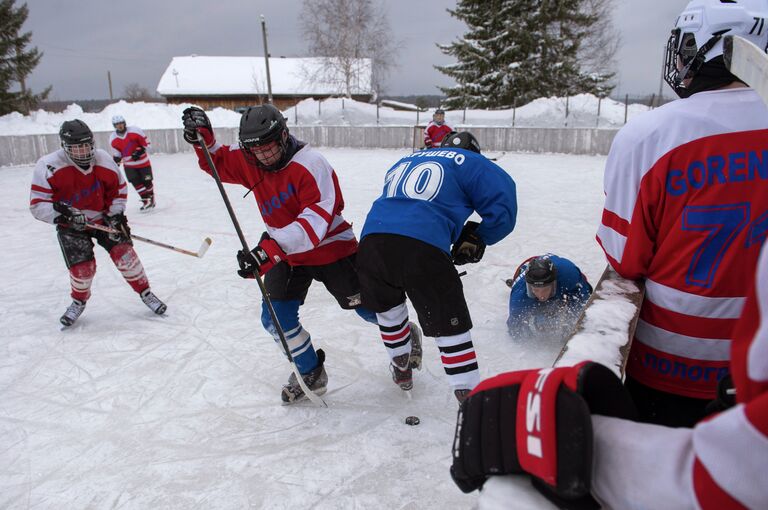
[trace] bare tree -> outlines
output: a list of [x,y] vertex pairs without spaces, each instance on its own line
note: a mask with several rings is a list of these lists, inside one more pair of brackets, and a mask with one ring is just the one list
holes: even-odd
[[388,71],[393,67],[395,54],[399,48],[393,39],[388,20],[382,9],[381,4],[366,0],[304,0],[301,16],[301,24],[310,54],[319,57],[328,57],[321,76],[311,76],[310,79],[320,79],[338,85],[340,93],[350,97],[355,87],[363,78],[363,73],[370,72],[361,59],[371,59],[372,69],[372,84],[375,95],[381,90]]
[[125,86],[123,94],[124,99],[131,101],[151,101],[155,99],[154,97],[147,88],[143,87],[137,83],[133,82]]
[[581,43],[578,55],[584,71],[607,76],[616,74],[616,63],[615,58],[621,42],[620,36],[615,26],[613,16],[615,9],[615,0],[581,0],[582,6],[582,12],[594,18],[589,34]]

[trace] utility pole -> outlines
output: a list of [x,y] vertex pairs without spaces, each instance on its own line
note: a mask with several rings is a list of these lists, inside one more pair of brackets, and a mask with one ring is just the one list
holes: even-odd
[[266,72],[267,81],[268,97],[268,103],[272,104],[273,101],[272,96],[271,80],[269,64],[269,55],[267,41],[267,33],[265,19],[264,15],[262,13],[261,18],[261,22],[263,37],[264,53]]
[[665,81],[664,79],[665,69],[664,63],[666,59],[666,45],[664,45],[663,50],[661,72],[658,96],[657,106],[660,105],[663,95],[663,85]]
[[108,69],[107,75],[108,79],[109,95],[110,100],[113,100],[113,90],[112,85],[111,74],[109,70]]

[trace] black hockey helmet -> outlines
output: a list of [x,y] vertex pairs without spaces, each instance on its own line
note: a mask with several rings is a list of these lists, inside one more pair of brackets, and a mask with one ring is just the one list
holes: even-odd
[[469,132],[465,131],[460,133],[453,131],[444,137],[440,146],[444,148],[456,148],[469,150],[477,153],[481,153],[480,145],[476,138]]
[[69,121],[65,121],[61,126],[59,133],[62,147],[70,159],[79,166],[84,167],[89,167],[94,157],[94,137],[92,131],[82,120],[77,119]]
[[[527,293],[529,297],[535,297],[541,300],[545,300],[554,295],[556,290],[557,271],[552,260],[546,256],[533,258],[529,263],[525,275]],[[544,292],[544,289],[551,289],[551,292]],[[534,293],[534,288],[538,291]]]
[[[248,107],[242,114],[239,130],[239,143],[247,162],[252,165],[268,171],[276,172],[285,166],[288,154],[287,150],[288,130],[285,119],[280,111],[274,106],[270,104]],[[272,150],[264,150],[263,147],[277,141],[277,146]]]

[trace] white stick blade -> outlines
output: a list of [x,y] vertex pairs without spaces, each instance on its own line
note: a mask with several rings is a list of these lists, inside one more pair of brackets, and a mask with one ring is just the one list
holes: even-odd
[[725,59],[729,66],[729,70],[752,88],[768,103],[768,54],[750,41],[744,38],[737,36],[733,36],[729,44],[726,40],[725,47]]
[[213,241],[209,238],[205,238],[202,243],[199,250],[198,249],[197,256],[198,258],[202,258],[205,254],[211,245]]

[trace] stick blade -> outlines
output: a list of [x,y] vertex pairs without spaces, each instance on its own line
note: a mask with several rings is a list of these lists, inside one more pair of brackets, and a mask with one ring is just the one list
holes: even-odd
[[211,246],[212,242],[211,238],[206,237],[203,241],[197,253],[197,258],[202,258],[205,254],[209,248]]
[[736,36],[725,36],[724,41],[724,60],[729,70],[757,92],[768,105],[768,54],[750,41],[742,37]]

